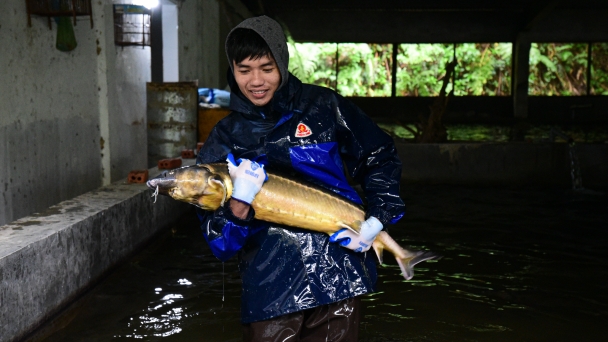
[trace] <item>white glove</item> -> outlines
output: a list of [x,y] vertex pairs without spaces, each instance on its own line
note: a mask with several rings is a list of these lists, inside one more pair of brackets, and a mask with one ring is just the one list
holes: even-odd
[[254,198],[260,190],[263,184],[268,178],[263,166],[248,159],[240,159],[235,163],[233,154],[229,154],[227,158],[229,173],[233,183],[233,189],[232,198],[248,204],[252,203]]
[[370,249],[371,246],[378,233],[382,230],[383,226],[381,222],[377,218],[370,216],[366,221],[362,222],[360,232],[359,234],[355,233],[349,229],[343,228],[330,236],[330,242],[337,242],[342,246],[358,252],[364,252]]

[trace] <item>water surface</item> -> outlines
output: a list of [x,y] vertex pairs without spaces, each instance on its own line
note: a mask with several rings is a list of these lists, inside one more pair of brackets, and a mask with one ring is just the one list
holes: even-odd
[[[608,315],[608,261],[607,252],[608,196],[590,191],[574,191],[562,188],[482,188],[458,186],[405,186],[402,194],[409,211],[398,225],[390,227],[390,234],[403,245],[416,249],[428,249],[444,254],[443,260],[420,264],[412,281],[404,281],[391,255],[385,256],[385,266],[379,269],[378,292],[365,297],[361,333],[361,341],[593,341],[603,339]],[[235,259],[222,264],[211,253],[200,233],[194,213],[188,215],[139,254],[121,266],[57,319],[45,327],[35,340],[54,341],[240,341],[240,282]]]

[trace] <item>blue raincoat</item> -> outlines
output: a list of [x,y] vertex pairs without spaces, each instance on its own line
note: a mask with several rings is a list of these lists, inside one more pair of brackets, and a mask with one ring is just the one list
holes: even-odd
[[[345,173],[362,186],[368,216],[376,216],[384,225],[395,222],[404,214],[404,204],[398,195],[401,166],[392,139],[380,129],[355,105],[330,89],[301,83],[296,77],[290,74],[286,85],[278,89],[270,106],[262,108],[255,106],[240,93],[231,72],[227,75],[233,91],[230,108],[232,112],[216,125],[198,155],[197,163],[224,162],[229,152],[237,158],[246,158],[266,164],[266,169],[299,176],[337,193],[357,203],[364,203],[357,192],[350,186]],[[203,232],[214,254],[223,261],[238,253],[243,284],[242,301],[242,323],[259,321],[372,292],[376,281],[375,255],[371,252],[357,253],[329,241],[328,235],[256,220],[252,209],[248,218],[240,219],[234,216],[227,204],[214,212],[199,211]]]
[[[224,162],[230,152],[237,158],[246,158],[266,164],[266,170],[277,171],[287,175],[299,176],[337,193],[354,202],[367,205],[367,215],[376,217],[385,225],[400,219],[406,209],[398,195],[401,167],[392,139],[375,125],[359,108],[330,89],[304,84],[288,72],[289,53],[282,29],[277,22],[265,16],[246,19],[228,34],[227,47],[233,31],[240,28],[255,30],[267,44],[275,60],[281,76],[281,83],[269,104],[263,107],[256,107],[240,92],[231,69],[228,73],[228,80],[232,93],[230,99],[231,113],[216,125],[197,156],[197,163]],[[243,283],[242,302],[242,323],[251,323],[373,292],[376,280],[375,256],[371,253],[357,253],[329,241],[328,235],[256,220],[252,209],[246,219],[236,218],[227,204],[213,212],[198,211],[202,224],[203,233],[213,252],[219,259],[225,260],[238,253],[240,270]],[[347,174],[363,188],[365,204],[347,180]]]

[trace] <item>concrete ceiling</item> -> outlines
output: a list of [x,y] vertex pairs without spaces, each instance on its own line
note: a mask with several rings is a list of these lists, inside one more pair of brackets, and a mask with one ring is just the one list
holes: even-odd
[[535,41],[608,41],[608,0],[598,0],[443,0],[411,1],[389,0],[364,1],[360,0],[240,0],[255,16],[264,14],[276,19],[284,25],[296,41],[367,42],[383,43],[464,42],[514,41],[522,34]]

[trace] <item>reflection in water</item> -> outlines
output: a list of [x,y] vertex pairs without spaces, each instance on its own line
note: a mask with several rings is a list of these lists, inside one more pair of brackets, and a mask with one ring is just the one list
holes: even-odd
[[580,166],[574,143],[569,143],[569,154],[571,165],[572,190],[583,190],[582,181]]
[[[182,299],[184,296],[177,294],[168,294],[161,299],[161,303],[153,307],[149,307],[148,311],[152,313],[139,316],[137,321],[129,323],[129,326],[138,327],[142,327],[143,333],[130,335],[125,335],[125,337],[146,338],[144,337],[157,336],[166,337],[182,331],[182,330],[179,326],[179,322],[182,318],[183,308],[179,307],[169,307],[168,312],[165,306],[169,306],[175,302],[174,299]],[[160,317],[153,316],[158,313],[160,313]],[[122,337],[119,335],[115,335],[115,337]],[[129,318],[133,321],[133,317]],[[161,330],[161,334],[157,332]]]
[[[412,281],[404,281],[395,262],[390,255],[379,270],[378,292],[364,297],[364,314],[361,327],[361,341],[547,341],[598,340],[602,335],[608,308],[608,267],[606,229],[608,225],[608,196],[595,192],[567,192],[563,189],[521,189],[432,186],[406,186],[403,195],[409,211],[400,224],[390,228],[390,233],[400,244],[416,249],[429,249],[443,254],[445,258],[420,264]],[[107,341],[111,340],[178,341],[240,341],[240,283],[235,259],[223,264],[212,256],[202,237],[193,213],[185,217],[176,227],[117,270],[40,334],[37,340],[54,341]]]

